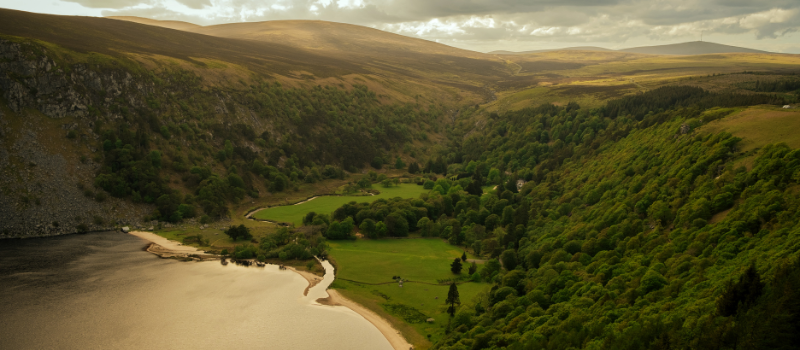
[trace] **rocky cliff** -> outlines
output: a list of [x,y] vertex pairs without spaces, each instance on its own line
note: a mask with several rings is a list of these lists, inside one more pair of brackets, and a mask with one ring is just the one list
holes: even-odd
[[0,93],[3,99],[0,107],[0,238],[46,236],[79,232],[110,229],[118,225],[137,224],[152,208],[146,205],[135,205],[120,199],[109,197],[91,185],[98,167],[97,141],[98,137],[93,128],[99,119],[120,119],[117,115],[99,116],[91,111],[91,106],[111,102],[116,98],[126,98],[130,104],[141,104],[140,99],[149,92],[125,70],[106,70],[100,73],[83,64],[70,65],[56,61],[47,50],[39,46],[0,39]]

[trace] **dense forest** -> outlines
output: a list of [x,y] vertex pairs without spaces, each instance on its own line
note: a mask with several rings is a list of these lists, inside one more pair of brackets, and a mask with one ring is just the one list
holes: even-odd
[[493,283],[491,290],[476,301],[465,301],[451,321],[448,335],[433,347],[437,349],[646,349],[695,348],[736,349],[797,348],[800,323],[800,264],[798,260],[800,233],[795,227],[800,208],[800,152],[780,143],[763,148],[750,171],[738,164],[740,139],[726,133],[704,134],[693,129],[719,116],[716,107],[783,102],[773,96],[717,94],[693,88],[671,87],[610,102],[602,108],[586,109],[572,103],[562,107],[548,105],[492,116],[482,131],[462,130],[466,137],[430,163],[446,162],[446,177],[429,173],[417,180],[432,191],[416,199],[378,200],[371,204],[350,202],[328,215],[309,213],[308,225],[327,225],[327,239],[350,239],[356,226],[366,237],[406,236],[412,233],[443,238],[490,260],[474,274],[455,277]]
[[[229,91],[203,87],[202,78],[191,72],[179,69],[165,70],[146,76],[159,91],[174,91],[169,94],[150,94],[146,105],[137,106],[120,99],[105,110],[102,104],[89,108],[97,115],[108,113],[119,114],[123,121],[105,123],[99,119],[93,130],[101,136],[102,156],[94,159],[104,165],[95,179],[95,185],[113,196],[156,205],[157,209],[149,218],[172,222],[201,215],[205,223],[227,216],[230,203],[240,202],[245,196],[260,197],[258,187],[274,193],[294,189],[301,183],[312,183],[329,178],[343,178],[345,170],[354,172],[366,166],[380,167],[394,162],[392,154],[397,154],[415,140],[426,141],[429,133],[438,132],[441,113],[435,106],[381,103],[375,93],[360,84],[348,89],[341,87],[286,88],[279,83],[260,80],[246,86],[246,92]],[[219,114],[228,114],[234,121],[244,116],[255,119],[255,125],[267,125],[265,132],[256,133],[250,123],[220,123]],[[181,179],[181,189],[171,186],[164,173],[177,173]],[[90,194],[102,199],[105,193]]]

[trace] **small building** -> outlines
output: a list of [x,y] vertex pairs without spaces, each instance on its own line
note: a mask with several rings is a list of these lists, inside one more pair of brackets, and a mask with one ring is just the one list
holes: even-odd
[[123,233],[128,233],[130,232],[130,228],[126,226],[124,227],[122,227],[121,230]]
[[781,108],[785,109],[789,109],[792,107],[789,105],[785,105]]

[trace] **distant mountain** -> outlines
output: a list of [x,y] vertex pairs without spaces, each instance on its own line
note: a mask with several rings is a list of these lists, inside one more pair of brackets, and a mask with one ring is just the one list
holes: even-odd
[[500,50],[489,52],[489,54],[512,55],[523,54],[538,53],[554,51],[614,51],[609,49],[599,47],[589,46],[583,46],[579,47],[573,47],[554,49],[532,50],[528,51],[516,52],[510,51]]
[[131,16],[110,16],[105,18],[120,20],[155,26],[185,31],[195,31],[200,28],[203,27],[192,23],[180,21],[169,21],[157,20],[139,17]]
[[[225,38],[251,40],[290,46],[316,52],[322,52],[326,55],[384,57],[394,60],[415,54],[442,55],[483,59],[492,58],[483,53],[460,49],[428,40],[409,37],[368,27],[343,23],[313,20],[279,20],[256,22],[247,22],[202,26],[180,21],[165,21],[129,16],[108,18],[179,30]],[[415,55],[412,59],[420,59]]]
[[489,54],[502,55],[513,55],[537,53],[556,51],[569,51],[573,50],[588,51],[614,51],[632,53],[659,55],[697,55],[727,53],[770,53],[770,52],[739,47],[720,44],[709,42],[695,41],[685,43],[662,45],[637,47],[618,50],[612,50],[599,47],[573,47],[557,49],[536,50],[519,52],[506,51],[502,50],[489,52]]
[[690,42],[675,44],[639,47],[617,50],[624,52],[645,54],[666,55],[696,55],[726,53],[770,53],[770,52],[745,48],[701,41]]

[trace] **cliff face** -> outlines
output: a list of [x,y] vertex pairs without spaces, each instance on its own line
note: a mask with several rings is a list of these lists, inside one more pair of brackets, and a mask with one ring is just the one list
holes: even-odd
[[[110,229],[114,226],[136,224],[152,209],[145,205],[134,205],[123,200],[109,197],[91,185],[99,166],[96,147],[99,136],[92,130],[99,117],[89,106],[112,102],[116,98],[126,98],[130,104],[141,104],[140,97],[148,91],[128,73],[121,69],[99,73],[82,64],[67,65],[57,63],[45,48],[0,39],[0,94],[4,98],[0,105],[0,211],[0,238],[48,236],[78,232]],[[118,119],[120,116],[108,115],[104,119]]]

